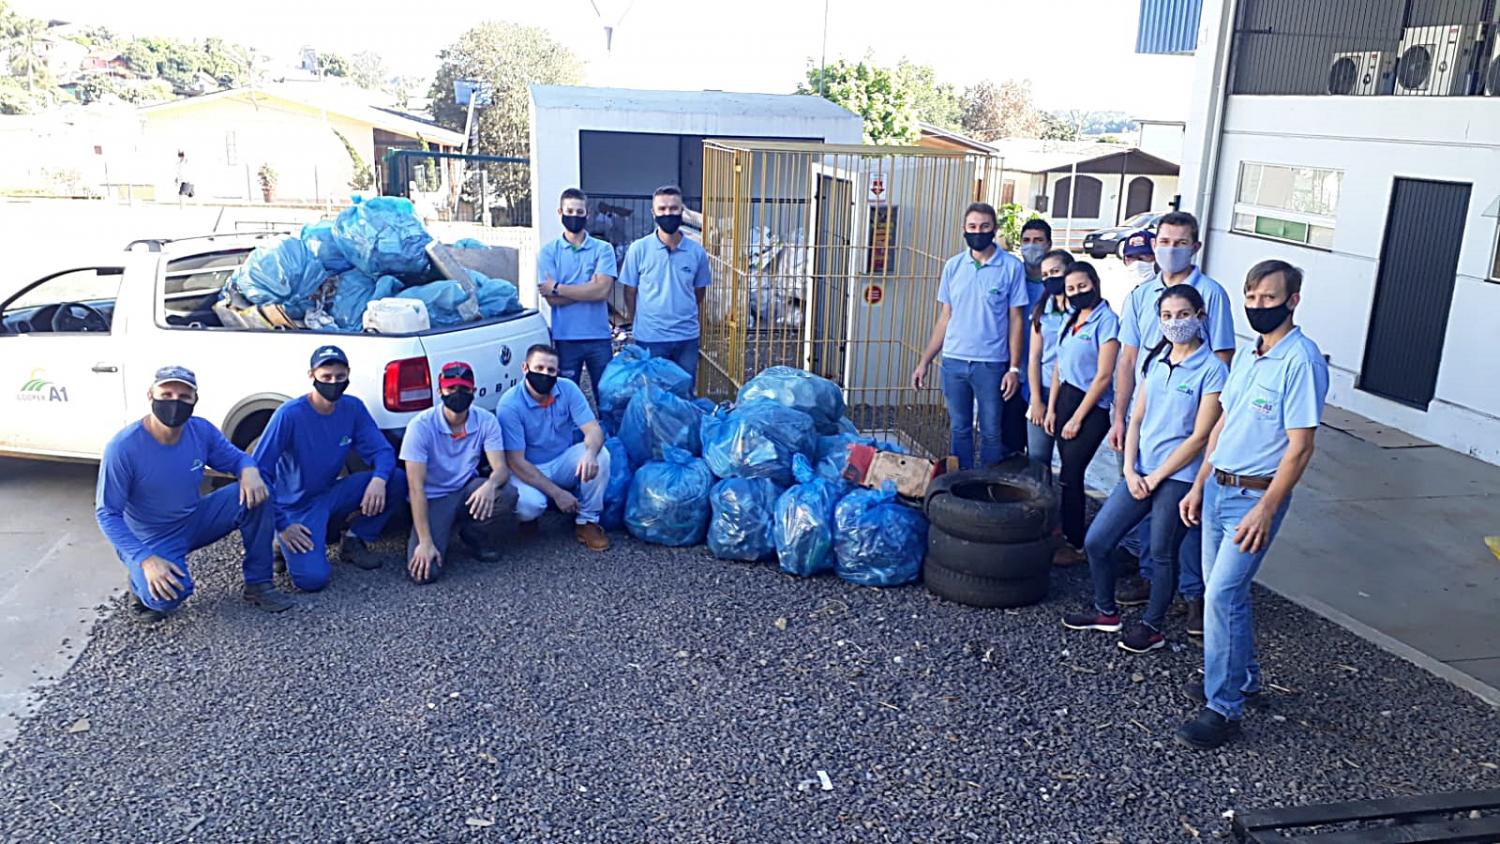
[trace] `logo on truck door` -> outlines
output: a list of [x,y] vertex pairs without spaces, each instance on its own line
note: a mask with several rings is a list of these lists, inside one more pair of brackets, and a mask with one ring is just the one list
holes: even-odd
[[500,355],[500,360],[503,366],[508,366],[512,359],[512,351],[508,345],[502,345]]
[[59,385],[45,377],[42,368],[33,369],[28,379],[16,394],[16,400],[26,402],[68,402],[67,387]]

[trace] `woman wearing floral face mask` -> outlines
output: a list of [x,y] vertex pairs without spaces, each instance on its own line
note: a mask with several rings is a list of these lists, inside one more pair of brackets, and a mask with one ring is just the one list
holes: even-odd
[[1040,481],[1049,481],[1055,440],[1045,427],[1047,404],[1057,352],[1058,331],[1069,314],[1064,287],[1066,271],[1072,266],[1075,260],[1070,252],[1060,249],[1048,252],[1039,260],[1041,277],[1045,286],[1044,293],[1033,306],[1030,316],[1031,337],[1029,346],[1028,385],[1038,385],[1031,390],[1028,414],[1028,456],[1033,475]]
[[1141,382],[1124,447],[1124,476],[1091,524],[1085,543],[1095,589],[1095,607],[1090,611],[1065,616],[1064,625],[1070,629],[1115,632],[1122,628],[1115,596],[1116,571],[1111,552],[1123,537],[1150,514],[1150,552],[1153,563],[1150,598],[1142,621],[1128,631],[1119,646],[1136,654],[1164,647],[1163,625],[1177,582],[1179,552],[1188,529],[1175,514],[1199,469],[1207,441],[1220,413],[1219,397],[1229,370],[1202,341],[1202,325],[1206,315],[1203,296],[1191,285],[1178,284],[1163,291],[1157,306],[1163,338],[1146,356],[1140,372]]

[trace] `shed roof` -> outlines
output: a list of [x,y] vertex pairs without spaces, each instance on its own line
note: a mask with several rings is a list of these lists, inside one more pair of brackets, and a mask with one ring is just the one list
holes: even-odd
[[685,91],[534,85],[530,89],[532,100],[538,108],[663,112],[668,113],[713,114],[830,120],[860,120],[857,115],[821,97],[808,95],[724,92],[715,90]]

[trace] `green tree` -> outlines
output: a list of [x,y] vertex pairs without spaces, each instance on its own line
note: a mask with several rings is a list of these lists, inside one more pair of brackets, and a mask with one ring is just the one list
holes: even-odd
[[964,131],[976,139],[987,141],[1011,137],[1040,138],[1042,129],[1041,115],[1032,103],[1029,83],[1010,80],[997,84],[989,80],[985,80],[965,89],[961,98],[962,108],[961,124]]
[[350,80],[360,87],[368,90],[377,91],[386,89],[389,75],[382,57],[377,53],[369,51],[362,51],[354,54],[350,63],[349,76]]
[[355,190],[366,190],[372,187],[374,183],[373,173],[360,154],[344,134],[336,130],[332,130],[344,146],[351,160],[352,174],[349,187]]
[[1054,140],[1073,141],[1079,139],[1079,132],[1073,123],[1052,113],[1043,112],[1039,114],[1042,127],[1040,138]]
[[913,111],[919,121],[951,131],[960,131],[963,111],[957,91],[953,85],[938,82],[933,68],[901,59],[896,68],[896,74],[903,88],[910,92]]
[[317,59],[321,74],[326,77],[345,78],[350,76],[351,65],[350,61],[339,54],[330,52],[326,53],[319,52]]
[[878,66],[866,60],[855,63],[840,60],[824,67],[808,66],[805,83],[799,83],[796,94],[818,95],[864,117],[864,142],[874,144],[899,144],[916,142],[920,135],[910,82],[897,70]]
[[[493,20],[470,29],[438,55],[440,63],[430,90],[432,114],[440,124],[463,132],[468,110],[455,101],[454,80],[466,79],[479,80],[488,87],[490,104],[475,111],[474,151],[505,156],[530,157],[529,86],[535,84],[568,85],[580,82],[579,58],[542,29]],[[530,201],[530,178],[524,167],[486,165],[489,187],[514,208]],[[468,168],[471,177],[477,168]]]

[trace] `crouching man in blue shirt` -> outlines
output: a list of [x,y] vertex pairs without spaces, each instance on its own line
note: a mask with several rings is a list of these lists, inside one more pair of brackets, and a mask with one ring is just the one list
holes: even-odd
[[[123,428],[106,446],[98,475],[95,515],[101,528],[128,569],[136,610],[158,621],[192,595],[194,585],[187,564],[188,553],[216,542],[237,528],[244,542],[244,599],[261,610],[278,613],[293,606],[292,600],[272,586],[272,542],[274,527],[272,508],[264,505],[270,494],[252,458],[231,444],[211,422],[192,416],[198,396],[195,374],[181,365],[159,368],[149,392],[152,414]],[[201,498],[199,492],[205,467],[236,475],[240,480]]]
[[1294,326],[1293,315],[1300,302],[1302,271],[1281,260],[1266,260],[1250,268],[1244,288],[1248,322],[1259,337],[1239,347],[1220,397],[1223,414],[1210,435],[1207,454],[1193,487],[1180,504],[1182,519],[1190,526],[1202,524],[1203,573],[1206,583],[1204,629],[1205,672],[1202,682],[1190,681],[1183,690],[1205,708],[1176,732],[1179,742],[1197,749],[1215,749],[1238,733],[1245,702],[1261,692],[1260,671],[1255,652],[1250,588],[1255,575],[1286,514],[1294,488],[1310,462],[1329,384],[1327,365],[1317,345]]
[[[282,404],[273,414],[253,454],[264,479],[274,488],[275,524],[289,575],[296,588],[314,592],[326,587],[332,573],[326,550],[326,534],[329,521],[342,526],[351,515],[360,515],[340,538],[340,559],[366,571],[379,567],[381,561],[369,552],[367,543],[376,540],[394,510],[406,500],[406,475],[397,468],[395,451],[379,430],[364,403],[356,398],[342,399],[349,384],[349,360],[340,348],[330,345],[317,348],[310,361],[313,392]],[[340,478],[351,448],[373,469]]]

